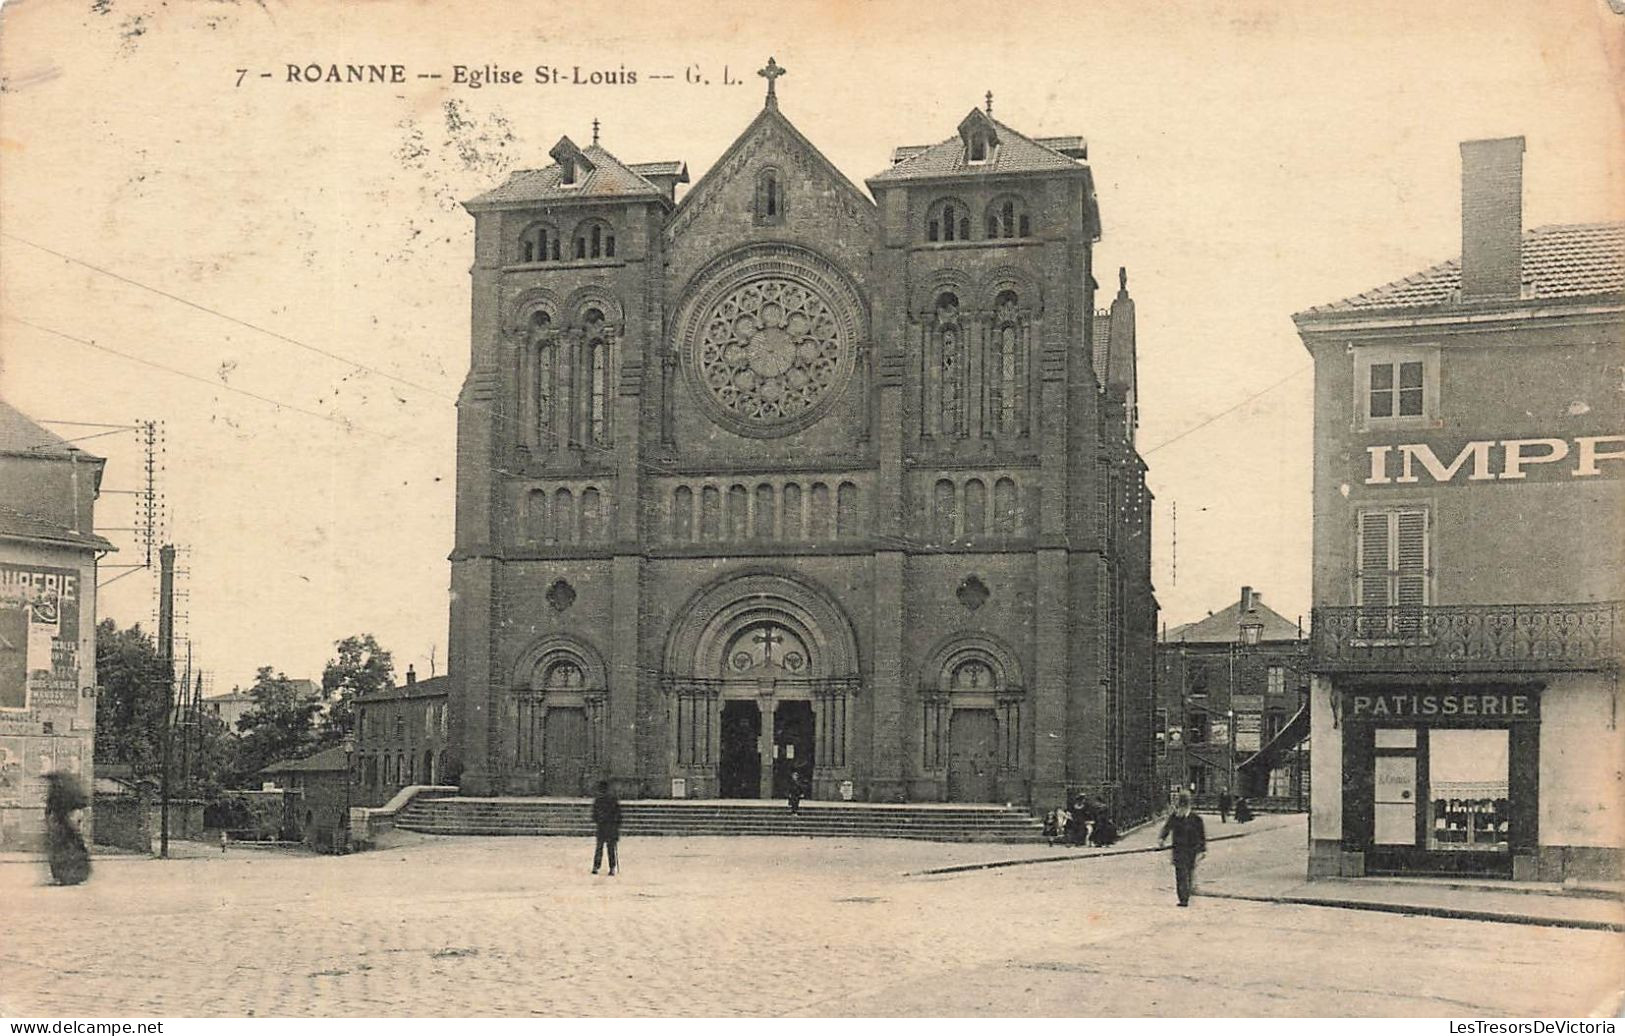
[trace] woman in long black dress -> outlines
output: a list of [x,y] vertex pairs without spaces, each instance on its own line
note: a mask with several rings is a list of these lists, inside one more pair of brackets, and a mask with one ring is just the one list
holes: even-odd
[[47,782],[46,815],[46,836],[49,864],[53,882],[63,885],[78,885],[88,878],[91,869],[89,852],[75,822],[74,813],[89,806],[89,801],[77,779],[68,774],[51,773],[44,776]]

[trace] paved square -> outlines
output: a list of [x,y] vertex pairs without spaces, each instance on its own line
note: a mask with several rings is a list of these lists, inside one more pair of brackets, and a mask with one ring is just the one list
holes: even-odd
[[[621,877],[590,877],[591,841],[542,838],[438,838],[406,835],[398,848],[346,857],[314,857],[246,849],[188,860],[105,859],[85,887],[44,887],[33,864],[0,864],[6,918],[0,960],[0,1012],[10,1015],[329,1016],[590,1015],[1569,1015],[1612,1011],[1625,961],[1619,934],[1199,898],[1185,911],[1173,904],[1172,871],[1165,855],[1127,855],[930,877],[904,876],[927,866],[1056,853],[1057,849],[800,839],[638,839],[625,842]],[[1229,882],[1303,851],[1301,818],[1213,847],[1202,874]]]

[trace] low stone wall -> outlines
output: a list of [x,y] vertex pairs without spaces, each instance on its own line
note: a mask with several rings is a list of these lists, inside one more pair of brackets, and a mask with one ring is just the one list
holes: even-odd
[[93,808],[95,817],[94,844],[142,852],[152,852],[153,832],[149,822],[148,801],[145,796],[98,794],[94,796]]
[[381,833],[393,830],[396,818],[417,797],[432,798],[456,796],[460,793],[460,787],[445,785],[413,785],[402,789],[382,807],[352,807],[350,811],[350,850],[357,851],[371,848]]

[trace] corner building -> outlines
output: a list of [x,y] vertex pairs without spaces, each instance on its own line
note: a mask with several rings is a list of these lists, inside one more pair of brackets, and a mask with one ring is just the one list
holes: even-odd
[[1625,604],[1625,558],[1620,533],[1625,501],[1625,225],[1613,223],[1522,228],[1522,137],[1462,143],[1462,256],[1398,281],[1294,317],[1315,365],[1314,526],[1311,721],[1313,743],[1310,876],[1466,872],[1524,879],[1616,878],[1625,871],[1625,740],[1620,727],[1621,612]]
[[1097,313],[1090,257],[1101,226],[1082,139],[1029,139],[976,108],[942,144],[901,148],[865,193],[834,168],[779,110],[771,79],[766,105],[710,171],[677,202],[683,162],[624,163],[601,146],[559,141],[546,168],[523,171],[465,205],[476,221],[471,370],[460,400],[450,671],[456,769],[465,794],[580,795],[602,777],[623,796],[764,797],[783,795],[793,774],[816,799],[1053,803],[1072,788],[1109,797],[1125,815],[1144,813],[1151,775],[1152,658],[1156,612],[1149,579],[1149,496],[1134,442],[1134,317],[1124,278],[1112,306]]

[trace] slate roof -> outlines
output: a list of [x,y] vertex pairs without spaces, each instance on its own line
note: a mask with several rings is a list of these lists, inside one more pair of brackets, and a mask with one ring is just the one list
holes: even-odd
[[[1076,170],[1087,166],[1046,144],[1023,135],[995,119],[989,119],[998,132],[999,142],[987,161],[972,164],[967,160],[964,139],[957,134],[935,145],[901,147],[894,150],[894,166],[868,179],[870,183],[886,183],[972,174],[985,175]],[[1081,138],[1045,138],[1067,145],[1076,140],[1081,147]]]
[[67,526],[0,504],[0,538],[27,540],[90,550],[107,551],[117,550],[113,544],[99,535],[77,531]]
[[274,763],[258,772],[262,774],[273,774],[295,772],[345,772],[348,768],[345,757],[345,748],[341,745],[331,747],[305,758]]
[[[1238,600],[1230,606],[1199,621],[1182,625],[1168,631],[1164,642],[1175,643],[1236,643],[1240,640],[1241,602]],[[1250,622],[1261,622],[1263,627],[1260,637],[1260,641],[1300,640],[1300,632],[1297,624],[1283,617],[1262,603],[1255,593],[1252,610],[1248,613]]]
[[[1522,300],[1576,299],[1625,293],[1625,222],[1544,226],[1526,231],[1522,240]],[[1459,257],[1438,264],[1410,276],[1335,302],[1316,306],[1295,315],[1299,318],[1370,311],[1426,309],[1460,304],[1461,263]]]
[[66,456],[71,453],[78,453],[82,459],[96,459],[70,445],[60,436],[34,422],[20,411],[0,400],[0,453],[22,454],[29,456]]
[[[590,145],[579,152],[595,167],[574,186],[562,187],[562,171],[558,162],[539,169],[514,170],[503,184],[466,202],[470,206],[516,203],[597,200],[613,197],[667,197],[663,191],[598,145]],[[681,163],[648,163],[647,166],[679,166]]]

